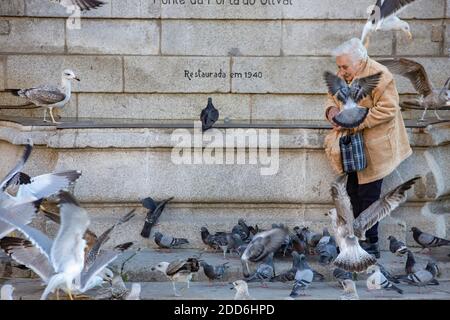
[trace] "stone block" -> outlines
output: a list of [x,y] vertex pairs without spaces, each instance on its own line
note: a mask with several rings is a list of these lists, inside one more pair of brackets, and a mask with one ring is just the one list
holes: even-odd
[[6,1],[1,1],[0,4],[0,16],[23,16],[25,13],[25,4],[24,0],[10,0]]
[[[406,35],[402,32],[398,32],[396,37],[397,49],[397,54],[400,55],[403,53],[410,55],[439,56],[442,42],[442,33],[444,30],[440,22],[434,21],[409,21],[413,37],[413,41],[409,41]],[[440,37],[436,38],[437,37],[436,33],[439,33]]]

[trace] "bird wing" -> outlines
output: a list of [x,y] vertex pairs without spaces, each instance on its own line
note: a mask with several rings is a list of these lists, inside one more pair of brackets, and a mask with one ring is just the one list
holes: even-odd
[[365,232],[378,222],[388,215],[401,204],[406,201],[407,197],[406,191],[409,190],[416,181],[416,180],[420,179],[420,175],[413,178],[398,186],[389,192],[382,198],[375,202],[365,210],[354,220],[353,225],[355,235],[359,238],[363,236]]
[[78,7],[81,11],[85,11],[84,10],[88,11],[91,9],[95,9],[105,4],[105,2],[97,0],[52,0],[50,1],[56,2],[66,7],[74,6]]
[[38,102],[40,104],[47,105],[51,105],[62,101],[66,98],[66,94],[63,93],[58,87],[50,86],[42,86],[23,90],[23,94],[30,100]]
[[60,268],[64,268],[64,264],[65,264],[69,255],[77,260],[81,259],[84,264],[84,251],[86,242],[82,238],[85,233],[90,222],[87,212],[83,209],[80,206],[73,196],[67,192],[62,191],[59,195],[60,203],[61,224],[51,249],[51,261],[56,272],[60,272]]
[[114,251],[102,251],[98,256],[86,272],[81,273],[81,279],[80,283],[82,292],[86,290],[88,286],[92,279],[96,276],[102,271],[112,262],[118,257],[118,252]]
[[120,218],[117,222],[98,237],[96,241],[89,251],[87,256],[86,259],[86,266],[88,267],[94,262],[98,255],[100,250],[104,243],[106,243],[109,239],[110,234],[113,232],[116,227],[122,224],[127,222],[135,216],[134,211],[135,213],[135,208],[128,213],[124,216]]
[[0,247],[12,258],[19,263],[34,271],[44,282],[47,282],[49,278],[53,275],[54,271],[50,264],[49,260],[38,248],[34,247],[30,241],[24,239],[18,238],[9,237],[5,237],[0,240]]
[[441,90],[439,94],[439,96],[443,98],[444,99],[446,99],[447,95],[447,91],[450,90],[450,76],[445,83],[443,88]]
[[171,276],[175,274],[186,264],[186,260],[184,259],[177,259],[179,260],[172,261],[169,265],[166,271],[167,276]]
[[24,152],[18,163],[16,165],[0,182],[0,191],[3,191],[6,187],[8,183],[15,175],[21,171],[29,157],[31,153],[33,146],[31,139],[29,139],[27,144],[25,146]]
[[81,175],[80,171],[71,170],[67,171],[46,174],[31,178],[31,183],[25,184],[20,185],[19,190],[16,197],[18,198],[25,197],[31,195],[37,199],[44,198],[48,197],[60,191],[60,190],[67,189],[69,185],[78,179]]
[[351,88],[354,102],[358,102],[364,98],[372,93],[373,89],[375,89],[378,84],[382,74],[382,72],[378,72],[378,73],[365,77],[357,79],[352,83]]
[[244,257],[253,262],[257,262],[262,260],[269,254],[274,252],[279,249],[286,237],[287,233],[286,229],[275,228],[256,235],[247,248],[244,252],[242,257]]
[[381,6],[380,6],[381,0],[378,0],[376,5],[380,7],[380,12],[381,19],[383,19],[391,15],[398,13],[408,5],[415,1],[416,0],[384,0],[384,1]]
[[346,189],[347,175],[342,175],[337,178],[331,185],[331,194],[336,208],[337,214],[337,226],[345,226],[348,230],[349,235],[353,234],[353,228],[352,226],[354,218],[353,217],[353,211],[349,196]]
[[377,61],[385,66],[393,73],[401,75],[409,79],[417,92],[425,97],[429,95],[433,92],[433,87],[430,81],[427,73],[424,67],[419,63],[409,59],[401,58],[395,59],[383,60]]
[[[345,81],[331,72],[326,71],[324,74],[324,79],[328,88],[329,93],[333,96],[334,96],[344,88],[348,87]],[[347,102],[346,101],[345,97],[341,94],[340,94],[336,97],[343,103]]]

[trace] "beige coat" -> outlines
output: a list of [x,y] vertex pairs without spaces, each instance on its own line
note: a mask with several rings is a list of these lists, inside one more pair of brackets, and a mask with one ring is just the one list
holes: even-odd
[[[358,128],[350,129],[354,132],[362,130],[366,157],[367,159],[367,168],[357,173],[359,184],[366,184],[380,179],[385,177],[395,170],[400,163],[412,154],[412,150],[410,146],[406,130],[399,105],[399,97],[394,80],[392,75],[386,67],[369,58],[362,69],[354,78],[365,77],[376,73],[382,71],[382,76],[378,85],[373,91],[371,95],[363,99],[358,105],[369,108],[369,112],[363,123]],[[330,133],[326,136],[324,145],[326,154],[334,170],[339,174],[343,173],[342,163],[339,145],[339,138],[343,135],[348,133],[348,130],[340,131],[332,129]],[[342,105],[336,98],[329,95],[327,101],[327,111],[331,106],[335,106],[341,109]]]

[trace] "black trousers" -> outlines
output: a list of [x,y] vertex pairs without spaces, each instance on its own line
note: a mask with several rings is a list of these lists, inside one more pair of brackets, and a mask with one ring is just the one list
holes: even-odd
[[[359,216],[361,212],[368,208],[369,206],[380,198],[381,192],[382,183],[383,179],[378,180],[367,184],[358,184],[357,172],[352,173],[348,174],[347,186],[346,188],[352,204],[354,216],[355,218]],[[373,227],[366,232],[366,239],[371,243],[378,242],[378,222]]]

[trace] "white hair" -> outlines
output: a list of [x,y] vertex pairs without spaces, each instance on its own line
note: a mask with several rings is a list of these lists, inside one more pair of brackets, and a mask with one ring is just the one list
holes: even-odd
[[332,51],[332,55],[335,57],[345,55],[350,55],[351,58],[353,62],[357,62],[368,58],[368,53],[361,40],[357,38],[352,38],[352,39],[345,42],[336,48]]

